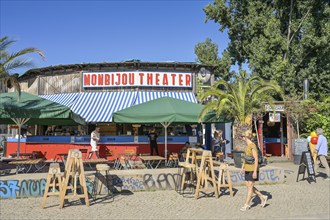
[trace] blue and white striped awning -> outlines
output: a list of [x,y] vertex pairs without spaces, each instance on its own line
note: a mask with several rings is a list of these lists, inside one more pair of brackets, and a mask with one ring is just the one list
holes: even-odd
[[141,104],[145,102],[151,101],[162,97],[169,97],[187,101],[195,103],[197,103],[196,97],[195,97],[194,93],[190,92],[139,92],[136,102],[133,104],[136,105]]
[[75,104],[71,107],[74,112],[80,115],[85,118],[87,122],[112,122],[112,114],[117,111],[130,107],[134,103],[136,98],[137,92],[84,92],[86,93],[81,93],[77,100]]
[[111,122],[113,113],[126,108],[156,99],[162,97],[166,96],[179,99],[184,100],[191,102],[197,103],[195,96],[192,92],[85,92],[81,93],[70,93],[64,94],[42,95],[40,97],[65,105],[71,108],[73,112],[78,114],[85,119],[87,123],[92,123]]
[[44,95],[40,95],[40,97],[41,97],[48,100],[64,105],[70,108],[79,95],[79,93],[65,93],[63,94],[58,94]]

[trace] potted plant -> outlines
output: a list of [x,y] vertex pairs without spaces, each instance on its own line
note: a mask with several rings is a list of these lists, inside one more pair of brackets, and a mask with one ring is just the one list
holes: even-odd
[[217,81],[211,88],[204,92],[199,94],[199,99],[201,100],[210,99],[206,103],[199,117],[202,118],[209,112],[215,111],[217,117],[219,118],[225,115],[234,119],[233,147],[233,155],[236,168],[237,167],[241,167],[241,156],[244,155],[244,149],[246,144],[242,138],[242,133],[248,125],[252,130],[252,113],[256,113],[261,112],[265,103],[269,103],[272,107],[274,99],[272,95],[277,94],[282,95],[282,91],[279,85],[274,81],[266,81],[257,76],[250,77],[244,70],[240,74],[236,75],[233,82],[227,82],[223,80]]

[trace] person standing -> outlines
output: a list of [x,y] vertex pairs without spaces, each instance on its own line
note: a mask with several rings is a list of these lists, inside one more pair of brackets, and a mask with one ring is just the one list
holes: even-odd
[[263,195],[254,185],[255,185],[255,181],[258,181],[259,175],[258,153],[258,151],[257,147],[252,141],[252,132],[251,130],[247,130],[243,133],[242,138],[246,143],[247,144],[245,148],[245,157],[248,158],[253,158],[250,160],[245,159],[245,161],[242,165],[241,172],[245,177],[245,184],[247,188],[247,196],[244,204],[241,208],[240,210],[243,211],[250,209],[250,204],[253,193],[257,195],[260,199],[261,203],[261,207],[265,207],[268,197],[267,195]]
[[158,135],[155,130],[155,128],[153,128],[149,131],[148,138],[149,136],[150,146],[150,153],[151,157],[153,155],[153,151],[155,150],[157,155],[159,156],[158,147],[157,141]]
[[[327,177],[326,180],[330,180],[330,171],[329,166],[327,161],[328,151],[328,143],[326,138],[323,134],[323,130],[321,128],[317,128],[316,131],[316,132],[318,136],[318,140],[315,149],[315,154],[317,154],[321,164],[326,170]],[[316,171],[318,168],[318,166],[316,165],[314,165]]]
[[211,144],[213,156],[215,156],[215,155],[219,150],[220,152],[220,144],[219,133],[216,129],[213,134],[213,136]]
[[218,130],[218,135],[220,146],[220,152],[224,153],[223,154],[223,157],[226,158],[226,139],[224,139],[222,135],[223,135],[223,131],[222,130]]
[[50,136],[53,135],[53,131],[51,126],[48,126],[48,127],[45,133],[46,136]]
[[97,158],[99,158],[98,150],[97,145],[100,140],[100,127],[96,127],[94,131],[91,134],[91,139],[90,144],[92,148],[89,154],[88,159],[92,159],[91,158],[95,151],[95,153]]
[[315,151],[318,138],[316,132],[314,131],[312,131],[310,135],[310,136],[307,137],[309,150],[313,159],[314,164],[317,163],[317,153],[314,153],[317,151]]
[[185,161],[185,159],[188,149],[191,148],[190,142],[188,140],[183,147],[179,152],[178,154],[179,156],[180,161]]

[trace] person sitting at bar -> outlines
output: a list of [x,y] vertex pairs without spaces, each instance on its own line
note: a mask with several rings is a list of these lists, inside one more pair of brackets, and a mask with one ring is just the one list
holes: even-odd
[[48,126],[48,127],[45,133],[46,136],[52,136],[53,135],[53,131],[51,126]]
[[61,136],[62,134],[62,126],[55,126],[54,131],[55,132],[53,132],[55,136]]
[[195,146],[196,149],[204,150],[204,148],[200,143],[196,143]]
[[184,161],[184,156],[187,152],[188,149],[191,148],[190,142],[188,141],[186,142],[185,143],[183,147],[179,152],[178,154],[180,159],[180,161]]

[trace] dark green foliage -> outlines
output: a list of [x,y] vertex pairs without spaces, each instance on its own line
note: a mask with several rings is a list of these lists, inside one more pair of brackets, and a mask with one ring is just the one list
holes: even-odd
[[329,141],[330,139],[330,97],[327,97],[323,102],[319,102],[315,101],[312,100],[305,103],[306,108],[310,109],[309,110],[308,118],[306,118],[303,122],[303,123],[305,130],[302,131],[308,133],[312,131],[314,131],[318,128],[322,128],[324,133],[324,137],[325,135]]
[[319,100],[322,94],[330,94],[330,22],[329,23],[330,12],[329,1],[323,0],[304,1],[272,0],[251,0],[247,1],[243,0],[215,0],[213,4],[208,4],[204,9],[206,16],[206,20],[212,20],[220,25],[220,31],[228,30],[230,42],[225,53],[228,53],[232,64],[237,64],[241,67],[243,63],[248,63],[250,69],[253,75],[257,75],[267,79],[276,80],[284,90],[286,94],[295,95],[301,95],[303,92],[303,79],[308,78],[310,83],[309,92],[310,97]]

